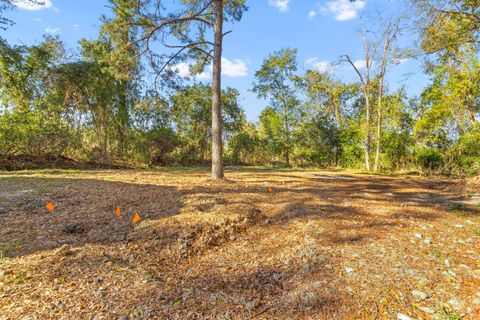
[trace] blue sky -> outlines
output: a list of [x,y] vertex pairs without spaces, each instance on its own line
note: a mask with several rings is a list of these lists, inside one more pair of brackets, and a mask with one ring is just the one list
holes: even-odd
[[[300,70],[310,68],[329,69],[341,79],[347,82],[356,80],[354,70],[344,65],[332,68],[328,64],[339,60],[340,55],[349,54],[361,67],[363,54],[362,40],[359,34],[362,24],[375,21],[380,13],[383,17],[405,12],[408,8],[403,0],[368,0],[351,3],[347,0],[246,0],[249,8],[240,22],[225,27],[234,31],[224,39],[223,85],[237,88],[241,94],[241,103],[245,110],[249,120],[255,120],[268,101],[258,100],[249,90],[253,84],[255,71],[259,69],[264,58],[273,51],[286,47],[298,49],[298,58]],[[17,23],[4,33],[4,37],[11,43],[28,45],[40,42],[45,33],[58,34],[71,50],[78,48],[78,41],[82,38],[93,39],[97,37],[100,24],[99,17],[110,12],[107,0],[44,0],[46,5],[41,8],[26,6],[19,0],[17,9],[6,15]],[[422,62],[410,59],[389,70],[388,83],[391,91],[405,84],[409,95],[418,95],[429,80],[422,72]],[[401,40],[401,45],[411,45],[415,40],[415,35],[406,31]],[[198,78],[208,81],[209,74],[203,74]],[[183,67],[179,65],[179,70],[186,73]]]

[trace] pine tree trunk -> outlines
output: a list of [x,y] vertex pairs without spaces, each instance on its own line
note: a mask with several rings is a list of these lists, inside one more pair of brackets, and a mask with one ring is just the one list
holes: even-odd
[[221,101],[221,61],[222,53],[223,31],[223,0],[214,0],[216,19],[214,27],[214,48],[213,69],[212,92],[212,179],[219,180],[224,178],[223,155],[222,132]]

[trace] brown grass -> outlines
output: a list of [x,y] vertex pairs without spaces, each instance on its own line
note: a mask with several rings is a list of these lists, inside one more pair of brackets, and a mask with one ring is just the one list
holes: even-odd
[[[480,217],[477,207],[463,207],[460,213],[451,203],[462,189],[460,181],[411,177],[381,177],[339,172],[246,170],[228,173],[228,182],[212,182],[205,171],[190,170],[174,172],[126,171],[90,171],[75,173],[11,173],[0,176],[0,248],[7,257],[0,260],[0,319],[348,319],[396,319],[399,312],[415,319],[478,319],[480,315]],[[428,298],[420,301],[411,294],[414,289],[428,294]],[[143,219],[133,226],[131,219],[138,211]],[[44,206],[48,201],[56,205],[55,211],[49,213]],[[122,216],[117,218],[114,211],[118,207],[122,207]],[[435,314],[424,312],[430,308]]]

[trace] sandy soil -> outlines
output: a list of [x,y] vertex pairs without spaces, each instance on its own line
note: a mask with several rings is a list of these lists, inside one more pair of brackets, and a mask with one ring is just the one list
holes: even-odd
[[[207,172],[199,170],[154,172],[146,171],[112,171],[5,173],[0,175],[0,319],[314,319],[480,319],[480,208],[475,204],[457,204],[464,191],[461,181],[403,176],[395,177],[370,176],[345,172],[244,170],[227,172],[228,181],[218,183],[209,181]],[[137,211],[142,219],[134,225],[131,220]],[[56,206],[52,212],[44,206],[50,202]],[[114,215],[117,207],[121,207],[121,217]]]

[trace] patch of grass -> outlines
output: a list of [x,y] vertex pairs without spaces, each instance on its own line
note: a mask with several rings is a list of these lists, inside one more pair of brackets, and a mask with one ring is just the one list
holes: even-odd
[[443,308],[439,311],[438,316],[439,316],[438,319],[441,320],[460,320],[464,317],[462,315],[456,312],[451,311],[444,308]]
[[0,244],[0,259],[2,259],[8,256],[11,251],[16,249],[20,247],[25,244],[24,242],[20,241],[16,241],[14,242],[8,243],[4,243]]
[[78,174],[82,172],[81,170],[75,169],[28,169],[26,170],[8,171],[9,176],[10,175],[39,175],[46,174],[44,175],[63,174]]
[[64,283],[62,282],[66,282],[67,278],[67,275],[61,274],[63,275],[61,275],[57,278],[59,282]]
[[23,283],[28,278],[26,274],[21,274],[17,276],[13,279],[13,283],[16,285],[19,285]]
[[472,228],[472,233],[477,236],[480,236],[480,228],[474,228],[473,230]]
[[467,208],[464,204],[460,204],[456,203],[454,204],[450,204],[448,208],[449,211],[456,212],[464,212]]
[[439,258],[443,255],[439,252],[432,252],[431,255],[434,257]]
[[59,188],[56,186],[51,186],[45,185],[47,186],[40,186],[37,190],[39,191],[37,192],[44,193],[49,192]]
[[463,216],[473,216],[477,215],[477,214],[474,209],[469,208],[467,205],[463,204],[456,203],[454,204],[449,205],[448,210],[453,213]]
[[161,277],[158,276],[150,272],[146,272],[145,275],[148,281],[162,281]]
[[210,168],[208,167],[189,167],[177,166],[174,166],[170,167],[161,167],[155,168],[155,171],[160,172],[209,172]]

